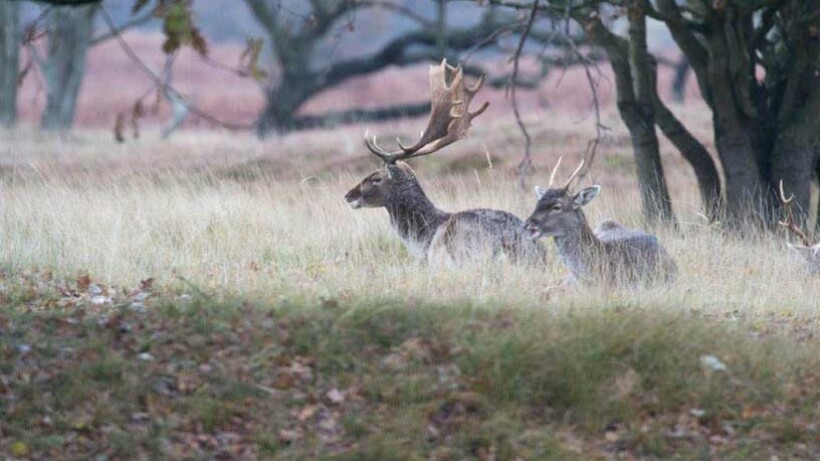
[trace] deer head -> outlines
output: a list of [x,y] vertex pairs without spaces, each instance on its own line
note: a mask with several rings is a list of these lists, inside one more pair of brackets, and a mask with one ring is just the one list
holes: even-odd
[[418,141],[412,145],[406,147],[397,139],[399,149],[391,152],[379,146],[376,136],[370,137],[365,134],[365,144],[369,151],[383,162],[383,168],[372,173],[344,196],[352,208],[369,207],[382,207],[392,194],[399,193],[407,184],[416,182],[415,176],[410,168],[403,161],[412,158],[431,154],[466,136],[473,119],[485,111],[489,104],[485,102],[480,108],[473,112],[469,112],[469,105],[484,83],[483,75],[473,87],[468,87],[464,80],[463,70],[461,66],[455,67],[448,65],[445,58],[439,66],[431,66],[429,73],[431,109],[427,125]]
[[377,170],[369,175],[347,193],[345,199],[351,208],[356,209],[365,207],[373,208],[384,207],[389,200],[396,195],[401,193],[409,186],[417,183],[414,172],[405,162],[399,162],[394,165],[388,163],[381,169]]
[[599,194],[601,187],[596,185],[582,189],[576,193],[571,193],[571,186],[584,166],[583,160],[562,187],[553,187],[555,176],[561,161],[560,157],[550,176],[550,183],[546,189],[536,185],[535,190],[538,200],[534,211],[525,223],[525,228],[532,238],[537,239],[544,236],[561,237],[571,233],[576,233],[579,228],[587,225],[581,209]]

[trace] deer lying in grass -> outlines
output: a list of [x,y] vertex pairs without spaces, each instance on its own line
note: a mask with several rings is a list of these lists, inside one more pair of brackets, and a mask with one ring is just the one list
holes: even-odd
[[613,284],[633,284],[637,282],[648,282],[658,279],[673,281],[677,272],[675,263],[659,243],[656,237],[640,230],[630,230],[611,220],[604,221],[593,233],[581,209],[599,194],[601,187],[596,185],[582,189],[574,194],[570,192],[570,186],[583,167],[583,161],[562,187],[551,187],[560,162],[560,158],[550,177],[550,188],[535,187],[538,200],[535,210],[525,223],[526,229],[535,240],[548,235],[553,237],[561,259],[570,271],[569,281],[594,282]]
[[345,199],[352,208],[373,207],[384,207],[389,214],[390,222],[412,255],[434,265],[447,264],[460,264],[468,260],[503,255],[514,262],[529,264],[544,262],[546,254],[545,249],[524,232],[521,219],[510,213],[491,209],[476,209],[452,213],[440,210],[429,200],[412,170],[403,160],[431,154],[467,135],[472,120],[483,112],[488,106],[486,102],[474,112],[469,112],[469,104],[484,82],[483,76],[472,89],[466,86],[461,66],[454,68],[444,61],[438,66],[431,66],[429,75],[432,107],[427,126],[418,142],[406,148],[399,141],[399,150],[390,153],[379,146],[375,137],[365,140],[366,147],[383,162],[383,168],[372,173],[346,194]]
[[797,253],[805,259],[807,269],[810,273],[820,275],[820,242],[813,245],[807,235],[801,230],[799,225],[795,222],[792,209],[792,203],[794,199],[794,194],[786,199],[783,187],[782,179],[779,184],[779,194],[778,198],[785,213],[785,218],[777,223],[787,229],[801,240],[802,245],[788,243],[789,248]]

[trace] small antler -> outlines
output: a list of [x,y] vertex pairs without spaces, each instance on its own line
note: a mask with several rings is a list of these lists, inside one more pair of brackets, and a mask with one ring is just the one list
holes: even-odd
[[[583,158],[580,164],[570,176],[565,183],[560,189],[565,191],[569,190],[572,183],[575,180],[579,173],[583,169],[585,162]],[[556,175],[561,163],[563,156],[560,156],[554,167],[552,168],[549,180],[549,184],[548,187],[553,187]]]
[[552,168],[549,180],[548,188],[553,186],[556,174],[560,166],[563,156],[559,156],[559,158],[554,167]]
[[567,190],[569,189],[572,183],[576,178],[585,165],[585,159],[582,159],[582,160],[579,165],[567,180],[565,184],[562,188],[562,189]]
[[431,66],[429,76],[431,99],[431,111],[427,125],[418,141],[410,146],[404,146],[399,139],[398,144],[400,149],[391,153],[379,146],[375,135],[371,139],[366,136],[365,143],[368,149],[385,163],[393,165],[396,161],[431,154],[466,136],[473,119],[485,111],[490,103],[486,102],[474,112],[469,112],[469,105],[486,80],[482,75],[473,87],[466,86],[461,65],[452,68],[444,58],[439,66]]
[[779,194],[778,198],[784,211],[785,216],[783,220],[778,221],[779,225],[786,228],[800,239],[804,245],[808,247],[813,245],[807,236],[795,222],[792,207],[792,203],[795,197],[792,193],[787,200],[784,191],[782,178],[779,183]]

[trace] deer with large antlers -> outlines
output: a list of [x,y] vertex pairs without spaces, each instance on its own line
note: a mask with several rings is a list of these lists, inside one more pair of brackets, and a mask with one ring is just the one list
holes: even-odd
[[369,175],[346,194],[345,199],[352,208],[383,207],[389,214],[390,222],[412,255],[435,265],[446,264],[458,265],[469,260],[502,255],[517,263],[538,264],[545,261],[546,252],[541,244],[531,239],[524,231],[521,219],[510,213],[491,209],[475,209],[453,213],[438,209],[425,194],[413,171],[404,161],[413,158],[432,154],[466,136],[472,121],[488,107],[487,101],[473,113],[469,109],[470,103],[485,81],[483,77],[471,88],[465,84],[462,67],[452,67],[443,60],[439,66],[431,66],[429,76],[431,99],[431,111],[427,125],[419,140],[411,146],[405,146],[399,141],[399,150],[390,152],[380,147],[375,136],[365,139],[366,148],[383,162],[383,167]]
[[571,192],[571,186],[584,166],[583,161],[562,187],[552,187],[561,158],[551,172],[549,188],[535,187],[538,201],[535,209],[524,225],[533,239],[549,236],[553,237],[560,257],[569,270],[571,282],[618,284],[632,285],[637,282],[650,282],[656,280],[673,281],[677,272],[676,264],[654,236],[640,230],[630,230],[611,220],[603,221],[594,232],[587,222],[582,207],[591,202],[601,191],[601,187],[596,185],[581,189],[576,193]]
[[806,262],[808,271],[814,274],[820,275],[820,242],[813,244],[807,235],[802,231],[800,226],[795,221],[792,209],[792,203],[794,199],[794,194],[786,199],[782,179],[779,183],[779,193],[778,198],[784,211],[784,216],[783,220],[777,221],[779,225],[785,228],[791,233],[798,237],[802,244],[796,244],[788,243],[789,248],[803,257]]

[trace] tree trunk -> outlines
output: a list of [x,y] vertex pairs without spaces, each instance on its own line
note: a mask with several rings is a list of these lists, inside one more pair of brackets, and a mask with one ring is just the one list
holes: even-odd
[[282,76],[282,80],[274,87],[268,88],[266,96],[266,104],[256,123],[257,134],[261,139],[271,133],[288,131],[294,127],[295,114],[301,105],[315,93],[314,87],[301,76],[286,73]]
[[720,16],[712,26],[724,28],[725,33],[715,33],[710,36],[710,55],[706,72],[711,96],[709,103],[713,112],[713,126],[717,151],[724,169],[725,183],[726,222],[733,230],[746,230],[752,227],[769,226],[772,220],[768,181],[765,178],[766,169],[762,159],[768,159],[764,139],[768,134],[762,131],[758,120],[763,116],[750,100],[752,82],[739,82],[736,77],[743,66],[738,57],[733,54],[729,36],[733,31],[729,25],[729,18]]
[[[650,81],[648,88],[650,93],[647,97],[652,101],[655,121],[664,133],[676,146],[695,171],[701,193],[701,197],[708,216],[712,219],[719,209],[721,186],[715,162],[703,146],[697,141],[663,104],[657,94],[656,66],[653,66],[650,59],[649,72]],[[640,110],[636,105],[629,59],[629,46],[626,40],[608,31],[599,19],[590,23],[580,20],[580,24],[585,24],[591,41],[606,51],[615,76],[617,103],[622,118],[627,125],[634,145],[642,146],[644,143],[638,140],[653,137],[658,144],[653,126],[650,130],[642,119]],[[668,196],[663,178],[652,175],[660,184],[661,196]],[[651,168],[638,168],[646,174],[652,171]],[[654,164],[659,168],[660,163],[658,154]],[[651,140],[648,145],[649,153],[652,148]]]
[[721,188],[720,177],[714,160],[706,149],[685,127],[663,103],[656,93],[655,100],[656,122],[663,133],[675,146],[693,169],[696,177],[701,198],[705,213],[710,222],[717,218],[721,207]]
[[19,4],[15,2],[0,2],[0,126],[11,127],[16,123],[16,110],[19,64],[19,51],[21,44],[21,37],[19,19]]
[[782,122],[773,150],[771,174],[771,187],[776,188],[782,179],[786,195],[795,195],[793,207],[794,216],[800,225],[805,224],[810,213],[811,197],[811,185],[816,168],[820,168],[820,126],[820,89],[814,88],[809,97],[787,121]]
[[629,70],[631,74],[632,98],[619,98],[618,107],[630,131],[640,187],[644,215],[648,222],[653,223],[659,221],[674,222],[674,217],[660,157],[659,145],[655,128],[654,102],[656,91],[654,81],[655,68],[647,50],[646,31],[646,19],[643,13],[639,10],[629,13],[629,39],[628,50]]
[[71,128],[74,118],[77,98],[85,69],[85,60],[93,29],[93,21],[98,5],[88,5],[79,7],[57,7],[49,14],[48,25],[49,36],[48,47],[48,54],[45,70],[47,85],[47,104],[41,123],[43,130],[65,130]]

